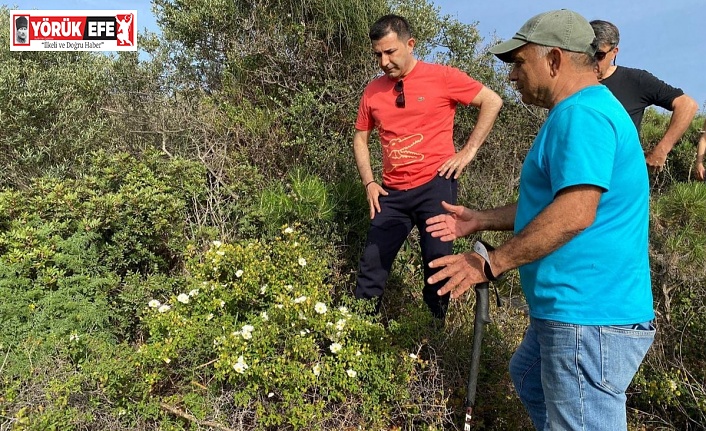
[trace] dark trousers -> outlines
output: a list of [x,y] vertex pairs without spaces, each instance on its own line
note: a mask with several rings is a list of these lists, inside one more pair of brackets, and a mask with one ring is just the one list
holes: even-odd
[[429,268],[429,262],[440,257],[452,254],[452,242],[443,242],[426,232],[426,219],[446,212],[441,207],[441,200],[456,205],[458,184],[456,180],[437,176],[433,180],[419,187],[404,191],[385,188],[389,195],[379,197],[381,210],[371,221],[364,250],[360,262],[355,297],[361,299],[381,298],[393,263],[399,250],[414,226],[418,228],[420,235],[421,251],[424,268],[424,279],[423,298],[436,318],[444,318],[448,307],[449,295],[440,296],[436,293],[446,280],[430,285],[426,280],[438,270]]

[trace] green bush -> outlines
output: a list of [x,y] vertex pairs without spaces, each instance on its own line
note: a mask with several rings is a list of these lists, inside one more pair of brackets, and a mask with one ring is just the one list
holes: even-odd
[[367,421],[366,426],[383,425],[390,420],[396,403],[409,399],[407,386],[416,362],[391,340],[383,328],[356,313],[353,306],[337,305],[332,302],[330,287],[325,284],[329,262],[306,239],[290,227],[284,227],[280,237],[268,243],[258,241],[230,244],[216,241],[199,262],[190,270],[193,280],[190,288],[144,305],[151,310],[142,317],[150,335],[139,351],[154,393],[168,394],[177,387],[186,390],[193,379],[205,386],[212,380],[233,386],[233,408],[249,411],[255,416],[256,429],[285,426],[292,429],[327,429],[325,424],[344,409]]
[[263,190],[260,196],[260,211],[263,218],[270,231],[276,226],[297,221],[314,224],[330,222],[334,215],[335,201],[330,187],[316,176],[307,174],[302,169],[294,169],[289,175],[288,182],[284,185],[278,182]]
[[132,416],[146,416],[133,405],[146,399],[148,392],[141,385],[133,351],[127,343],[140,339],[139,312],[148,298],[173,290],[180,282],[164,274],[181,270],[184,252],[188,252],[184,232],[186,199],[199,195],[203,176],[199,174],[198,165],[155,157],[140,161],[128,155],[109,156],[99,153],[94,156],[92,174],[75,179],[42,178],[34,180],[26,191],[0,191],[0,309],[0,349],[3,359],[0,366],[0,402],[4,417],[12,417],[17,429],[84,429],[102,410],[131,412]]
[[[81,173],[87,155],[92,151],[107,147],[109,132],[105,112],[101,111],[101,104],[108,94],[108,73],[110,69],[110,59],[103,54],[91,52],[19,52],[3,49],[0,53],[0,154],[0,165],[4,167],[0,179],[0,186],[26,186],[32,178],[49,174],[60,175]],[[10,33],[9,9],[5,6],[0,6],[0,37],[8,41]]]
[[669,423],[676,429],[687,429],[694,423],[706,423],[706,354],[703,348],[703,340],[706,335],[706,281],[706,250],[706,185],[700,182],[674,184],[665,193],[653,199],[651,230],[651,254],[653,281],[653,291],[656,305],[658,336],[633,384],[635,395],[632,399],[636,407]]

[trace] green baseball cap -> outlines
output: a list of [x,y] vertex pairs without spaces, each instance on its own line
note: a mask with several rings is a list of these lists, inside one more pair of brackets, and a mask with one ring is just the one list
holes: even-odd
[[596,48],[593,44],[595,34],[589,22],[578,13],[565,9],[546,12],[535,16],[525,23],[511,39],[492,47],[489,51],[503,61],[508,62],[512,61],[510,53],[528,43],[560,48],[568,51],[585,53],[591,56],[595,54]]

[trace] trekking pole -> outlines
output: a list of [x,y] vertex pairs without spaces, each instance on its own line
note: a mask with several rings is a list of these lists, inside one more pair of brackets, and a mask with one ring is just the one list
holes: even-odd
[[472,354],[470,372],[468,383],[466,401],[466,410],[464,431],[470,431],[473,411],[475,404],[476,390],[479,371],[482,337],[483,339],[484,326],[490,322],[489,311],[489,283],[486,282],[475,285],[476,300],[474,324]]

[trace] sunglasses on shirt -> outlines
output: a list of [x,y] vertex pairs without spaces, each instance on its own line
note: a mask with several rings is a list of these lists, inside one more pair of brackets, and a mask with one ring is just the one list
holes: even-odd
[[394,87],[395,92],[399,93],[399,94],[396,99],[395,102],[396,107],[400,108],[404,108],[405,106],[404,85],[402,80],[398,80],[400,81],[397,81]]

